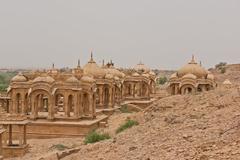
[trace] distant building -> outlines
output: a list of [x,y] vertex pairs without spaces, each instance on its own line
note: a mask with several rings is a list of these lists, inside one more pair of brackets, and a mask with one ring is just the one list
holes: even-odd
[[205,91],[208,91],[215,88],[216,86],[214,75],[209,72],[210,71],[205,70],[202,66],[195,62],[194,56],[193,56],[191,61],[187,64],[181,68],[175,73],[172,75],[171,76],[169,82],[169,87],[168,87],[170,94],[174,95],[179,94],[188,94]]

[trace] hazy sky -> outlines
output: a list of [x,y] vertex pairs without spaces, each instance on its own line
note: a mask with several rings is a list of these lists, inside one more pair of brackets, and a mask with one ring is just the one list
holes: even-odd
[[77,59],[81,58],[81,65],[85,64],[88,60],[90,55],[90,51],[93,50],[95,60],[100,63],[104,59],[106,61],[112,59],[117,66],[132,66],[141,61],[153,68],[166,69],[174,69],[178,68],[184,64],[190,59],[192,54],[195,54],[197,59],[202,61],[205,68],[210,67],[221,61],[226,61],[229,63],[240,63],[240,0],[0,0],[0,67],[50,67],[53,61],[57,67],[74,67],[77,63]]

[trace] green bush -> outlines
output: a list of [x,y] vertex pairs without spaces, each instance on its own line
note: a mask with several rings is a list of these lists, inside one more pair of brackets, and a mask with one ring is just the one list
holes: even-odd
[[116,131],[117,134],[127,129],[139,124],[137,121],[132,120],[128,120],[128,121],[119,127]]
[[49,149],[55,149],[59,151],[62,151],[66,149],[70,149],[68,147],[62,144],[56,144],[58,145],[54,145]]
[[220,73],[224,74],[226,71],[226,67],[227,63],[225,62],[220,62],[219,64],[215,65],[215,68],[220,71]]
[[4,92],[7,91],[8,85],[9,84],[0,84],[0,92]]
[[220,70],[223,75],[226,71],[226,68],[221,68]]
[[10,81],[17,73],[15,72],[8,72],[4,73],[6,72],[1,72],[0,75],[0,91],[6,91],[9,85]]
[[216,70],[217,69],[220,69],[226,66],[228,64],[225,62],[220,62],[219,64],[215,65]]
[[125,105],[122,105],[120,109],[121,112],[124,113],[131,113],[131,111],[129,111],[128,107],[125,103]]
[[158,80],[158,84],[163,85],[167,82],[167,77],[163,76],[165,77],[160,77]]
[[112,138],[108,135],[110,134],[105,133],[101,134],[96,132],[97,131],[93,131],[89,133],[86,137],[84,141],[85,144],[89,144],[94,143],[108,139]]

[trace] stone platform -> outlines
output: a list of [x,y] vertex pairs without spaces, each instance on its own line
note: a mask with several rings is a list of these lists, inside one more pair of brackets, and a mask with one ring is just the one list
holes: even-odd
[[117,110],[121,108],[119,106],[115,106],[114,108],[99,109],[96,110],[96,114],[99,115],[105,115],[110,116]]
[[144,109],[151,105],[156,99],[152,99],[150,100],[129,100],[125,101],[122,105],[132,104],[133,105],[138,106],[138,108]]
[[[63,121],[59,120],[55,121],[50,121],[42,119],[29,121],[31,122],[30,123],[27,127],[27,138],[29,139],[33,139],[38,138],[36,139],[47,138],[62,138],[75,137],[84,136],[89,132],[101,126],[101,122],[107,122],[108,116],[104,115],[98,115],[96,119],[92,120],[88,120],[70,121]],[[13,132],[14,130],[16,134],[17,132],[17,128],[13,128]]]
[[[5,158],[20,157],[24,156],[27,152],[28,150],[28,145],[19,146],[15,145],[17,146],[3,146],[2,151]],[[0,159],[1,160],[1,157]]]

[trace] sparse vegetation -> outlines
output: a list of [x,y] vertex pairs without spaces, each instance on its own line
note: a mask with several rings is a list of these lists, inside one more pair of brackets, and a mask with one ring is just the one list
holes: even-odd
[[221,72],[223,75],[226,71],[226,67],[227,63],[225,62],[220,62],[219,64],[215,65],[215,68]]
[[3,72],[1,73],[0,74],[0,92],[6,91],[8,86],[9,86],[10,81],[12,78],[13,77],[18,73],[14,72],[5,72],[7,73]]
[[116,131],[117,134],[127,129],[139,124],[137,121],[132,120],[128,120],[128,121],[119,127]]
[[121,112],[124,113],[131,113],[131,111],[129,111],[128,106],[127,104],[123,105],[122,105],[120,109]]
[[224,67],[223,69],[222,67],[220,71],[223,75],[226,71],[226,68]]
[[108,139],[110,139],[111,138],[109,134],[105,133],[101,134],[102,133],[98,133],[94,130],[95,131],[90,132],[86,137],[84,141],[85,144],[89,144],[94,143]]
[[55,149],[59,151],[62,151],[66,149],[70,149],[68,147],[62,144],[56,144],[58,145],[54,145],[50,148],[51,150]]
[[157,83],[161,85],[163,85],[167,82],[167,78],[168,77],[164,76],[159,78]]

